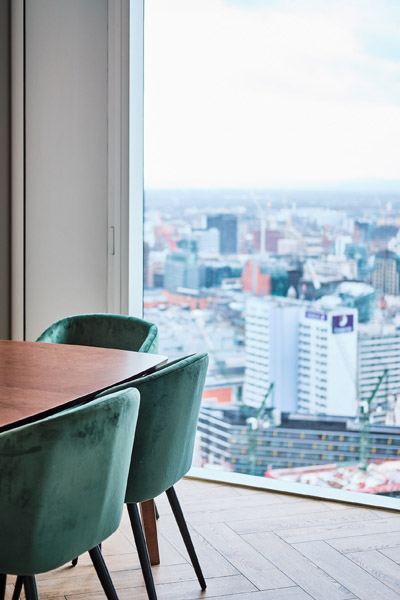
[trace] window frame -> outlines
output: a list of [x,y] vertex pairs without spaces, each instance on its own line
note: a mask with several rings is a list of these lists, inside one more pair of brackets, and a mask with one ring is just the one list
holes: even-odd
[[[122,306],[127,306],[129,314],[142,317],[144,292],[143,279],[144,203],[144,37],[144,24],[145,0],[130,0],[129,71],[129,186],[128,205],[121,208],[122,222],[128,223],[127,240],[123,245],[124,234],[122,229],[122,271],[128,284],[125,288],[122,280]],[[297,495],[306,497],[352,504],[368,507],[382,508],[400,511],[399,498],[389,497],[296,483],[210,468],[192,467],[187,475],[189,478],[280,493]]]

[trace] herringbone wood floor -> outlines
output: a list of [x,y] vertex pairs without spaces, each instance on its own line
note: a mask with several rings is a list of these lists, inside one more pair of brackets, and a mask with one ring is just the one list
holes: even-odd
[[[189,480],[184,480],[176,488],[193,535],[194,543],[208,583],[207,592],[201,593],[165,498],[158,499],[161,565],[153,569],[160,600],[188,600],[206,598],[233,600],[380,600],[400,600],[400,513],[361,508],[348,505]],[[125,513],[120,530],[104,543],[104,554],[121,600],[143,600],[147,599],[127,517]],[[75,569],[67,566],[38,577],[39,597],[57,600],[105,600],[89,558],[84,556]],[[11,598],[13,586],[11,578],[7,590],[7,600]]]

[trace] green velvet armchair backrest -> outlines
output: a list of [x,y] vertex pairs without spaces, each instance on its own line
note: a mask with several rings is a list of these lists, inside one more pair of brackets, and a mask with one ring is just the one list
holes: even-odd
[[[154,498],[172,486],[187,473],[191,466],[198,418],[201,400],[208,364],[208,354],[195,354],[160,368],[155,372],[131,382],[140,393],[141,401],[126,495],[126,502],[133,503]],[[128,384],[123,384],[112,389],[121,390]]]
[[100,314],[85,314],[67,317],[54,323],[41,334],[37,340],[39,342],[59,343],[101,347],[144,352],[157,352],[158,338],[158,330],[154,324],[138,318],[122,315]]
[[97,545],[116,530],[120,522],[125,494],[139,405],[139,393],[133,389],[126,389],[42,420],[4,432],[0,434],[0,573],[31,575],[56,568]]

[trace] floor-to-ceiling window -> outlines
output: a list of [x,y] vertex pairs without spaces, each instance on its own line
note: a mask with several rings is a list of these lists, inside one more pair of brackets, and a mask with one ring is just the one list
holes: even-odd
[[389,0],[145,0],[145,95],[144,316],[160,326],[160,350],[171,358],[206,349],[210,354],[210,367],[201,410],[195,464],[203,468],[254,475],[265,479],[400,497],[400,37],[400,3]]

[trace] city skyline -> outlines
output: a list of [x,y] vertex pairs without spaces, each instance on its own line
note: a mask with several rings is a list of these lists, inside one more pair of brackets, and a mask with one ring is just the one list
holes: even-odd
[[400,493],[398,479],[400,448],[400,195],[395,193],[367,194],[328,192],[292,192],[283,199],[280,193],[267,196],[261,192],[202,190],[147,191],[145,207],[145,317],[159,325],[161,351],[172,358],[204,350],[210,354],[210,364],[201,410],[197,464],[264,476],[336,485],[361,486],[368,472],[370,493]]

